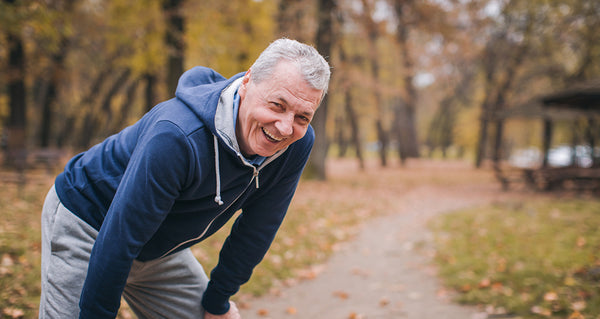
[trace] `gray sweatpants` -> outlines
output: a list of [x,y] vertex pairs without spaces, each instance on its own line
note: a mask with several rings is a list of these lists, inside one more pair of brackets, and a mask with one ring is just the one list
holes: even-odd
[[[65,208],[59,200],[53,187],[47,195],[42,212],[42,265],[41,275],[42,283],[39,318],[79,318],[79,299],[87,272],[90,255],[97,234],[96,230]],[[138,318],[203,318],[204,311],[201,305],[201,298],[208,282],[206,273],[188,248],[175,254],[156,260],[145,262],[134,261],[123,294],[125,299]]]

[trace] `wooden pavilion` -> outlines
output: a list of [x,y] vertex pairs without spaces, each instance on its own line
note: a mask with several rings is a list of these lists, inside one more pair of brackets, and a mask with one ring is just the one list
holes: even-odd
[[[519,117],[539,119],[543,121],[543,143],[542,152],[543,160],[539,167],[521,169],[518,173],[520,181],[524,181],[528,186],[538,190],[573,189],[577,190],[590,189],[594,191],[600,191],[600,155],[598,150],[600,133],[600,78],[579,85],[575,85],[566,89],[535,98],[523,105],[511,108],[499,114],[497,118],[501,120]],[[560,121],[571,121],[575,124],[582,121],[587,121],[587,128],[585,133],[578,136],[574,131],[570,165],[561,167],[552,167],[549,163],[549,158],[555,122]],[[591,160],[584,166],[577,160],[575,148],[578,144],[583,145],[591,150]],[[499,169],[499,163],[494,163],[497,177],[506,189],[511,181],[515,181],[513,169],[511,174],[504,170]]]

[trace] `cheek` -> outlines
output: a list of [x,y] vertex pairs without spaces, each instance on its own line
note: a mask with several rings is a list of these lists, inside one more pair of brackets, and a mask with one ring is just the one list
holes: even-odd
[[294,128],[294,135],[293,140],[295,141],[300,139],[303,138],[306,133],[307,129],[307,127],[299,125]]

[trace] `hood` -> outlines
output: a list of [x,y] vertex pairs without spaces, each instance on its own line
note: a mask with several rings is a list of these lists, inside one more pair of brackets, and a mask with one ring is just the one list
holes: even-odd
[[244,75],[244,72],[237,74],[231,78],[227,79],[215,71],[209,68],[198,66],[185,72],[179,79],[177,88],[175,93],[176,97],[186,104],[211,131],[216,136],[217,130],[215,123],[215,114],[217,110],[217,104],[220,103],[222,91]]
[[241,152],[235,134],[234,96],[241,83],[244,72],[239,73],[228,80],[212,69],[198,66],[187,71],[180,77],[176,91],[176,97],[188,106],[192,111],[212,132],[214,140],[216,191],[215,201],[220,205],[224,205],[220,195],[220,186],[219,141],[233,151],[243,164],[253,169],[253,178],[256,182],[256,187],[259,188],[258,175],[259,170],[278,157],[287,150],[287,147],[266,159],[258,168],[248,162]]

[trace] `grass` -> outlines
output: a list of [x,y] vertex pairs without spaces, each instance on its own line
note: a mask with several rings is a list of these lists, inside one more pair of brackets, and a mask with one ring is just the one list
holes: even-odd
[[[357,232],[357,227],[362,220],[389,210],[390,202],[383,198],[378,199],[374,202],[365,201],[364,198],[373,198],[372,190],[381,188],[381,184],[390,182],[368,174],[362,175],[360,181],[345,174],[341,178],[335,177],[326,182],[312,181],[301,181],[287,216],[270,250],[260,265],[256,268],[251,280],[241,288],[240,293],[233,299],[243,303],[246,296],[258,296],[291,284],[299,280],[314,278],[320,270],[319,266],[339,247],[339,243],[350,239]],[[15,183],[0,183],[0,210],[4,216],[0,224],[0,318],[32,318],[37,317],[40,289],[40,216],[44,198],[53,181],[53,176],[38,176],[20,190]],[[231,220],[225,227],[204,242],[193,247],[192,251],[208,273],[216,265],[219,250],[232,224]],[[133,318],[124,302],[118,318]],[[396,186],[381,194],[385,195],[403,186]]]
[[458,292],[457,301],[469,304],[484,305],[496,312],[515,315],[525,318],[600,318],[600,200],[589,200],[572,199],[544,201],[533,200],[519,203],[500,204],[448,214],[432,222],[432,227],[436,235],[436,261],[445,284]]
[[0,183],[0,210],[2,214],[2,221],[0,225],[0,318],[32,318],[37,317],[40,289],[40,241],[41,237],[40,230],[40,216],[45,194],[49,189],[49,183],[30,183],[21,189],[10,183]]
[[[460,301],[491,306],[497,311],[521,315],[528,318],[550,317],[575,319],[577,314],[588,319],[600,318],[599,282],[596,273],[600,273],[600,201],[571,200],[532,202],[502,204],[448,215],[433,224],[438,236],[438,259],[441,274],[448,285],[460,292]],[[268,254],[234,300],[243,304],[249,296],[257,296],[280,289],[301,280],[314,278],[321,269],[320,265],[345,242],[356,234],[362,221],[377,216],[393,212],[398,205],[404,205],[399,195],[424,185],[434,186],[430,189],[463,189],[467,192],[490,186],[490,172],[472,170],[469,165],[453,162],[422,161],[403,168],[395,166],[385,169],[378,168],[376,163],[370,163],[366,172],[358,172],[354,161],[336,162],[331,165],[329,181],[325,182],[302,180],[286,218]],[[20,190],[12,183],[0,183],[0,209],[2,216],[0,223],[0,318],[36,318],[40,288],[39,278],[40,244],[39,222],[44,196],[52,184],[53,176],[41,174]],[[217,262],[218,251],[229,230],[231,222],[214,236],[191,249],[208,273]],[[119,318],[132,318],[124,305]]]

